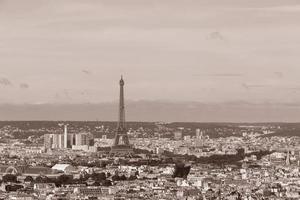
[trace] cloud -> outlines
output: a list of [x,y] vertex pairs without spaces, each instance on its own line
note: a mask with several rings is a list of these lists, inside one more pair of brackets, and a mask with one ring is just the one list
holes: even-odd
[[211,74],[194,74],[194,76],[208,76],[223,77],[240,77],[244,75],[240,73],[213,73]]
[[235,73],[214,73],[216,74],[211,74],[211,76],[215,76],[226,77],[239,77],[243,76],[243,74]]
[[294,93],[299,93],[300,91],[300,87],[293,87],[289,88],[285,88],[293,92]]
[[60,94],[57,92],[56,92],[54,97],[56,98],[54,99],[60,99]]
[[256,84],[252,84],[242,83],[242,87],[248,90],[250,89],[257,88],[262,88],[267,86],[268,85]]
[[283,78],[283,73],[281,72],[274,72],[275,75],[279,78]]
[[65,89],[64,90],[63,92],[65,97],[69,99],[72,99],[70,95],[70,94],[69,90]]
[[221,33],[217,31],[213,32],[211,32],[208,37],[209,39],[214,40],[225,40],[225,39]]
[[88,95],[88,91],[86,90],[84,90],[79,93],[83,96]]
[[242,83],[241,86],[247,90],[250,89],[249,87],[246,83]]
[[299,12],[300,10],[300,6],[298,5],[285,5],[283,6],[273,6],[265,8],[259,8],[262,10],[268,11],[283,12]]
[[87,75],[90,75],[92,73],[88,70],[82,70],[82,74],[83,73]]
[[295,90],[300,90],[300,87],[296,87],[292,88],[288,88],[288,89]]
[[5,78],[0,78],[0,85],[5,86],[12,86],[13,85],[11,81],[9,79]]
[[19,85],[21,89],[28,89],[29,87],[30,86],[26,83],[22,83]]

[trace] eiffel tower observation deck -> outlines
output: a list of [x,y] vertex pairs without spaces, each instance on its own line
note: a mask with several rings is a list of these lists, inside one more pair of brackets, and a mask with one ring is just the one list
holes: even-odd
[[124,85],[125,83],[122,76],[119,83],[120,87],[120,91],[119,108],[119,117],[117,129],[115,136],[114,142],[111,148],[111,149],[110,153],[115,155],[120,154],[131,154],[133,153],[133,149],[129,142],[129,139],[127,133],[125,118],[125,114],[124,95]]

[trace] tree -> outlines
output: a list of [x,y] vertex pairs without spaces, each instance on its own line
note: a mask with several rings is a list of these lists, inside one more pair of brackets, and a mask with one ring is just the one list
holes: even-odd
[[7,174],[2,177],[3,182],[7,183],[5,182],[11,182],[16,183],[17,181],[17,176],[12,174]]
[[105,180],[106,180],[106,176],[104,172],[100,173],[95,173],[91,175],[92,179],[96,181],[100,181],[98,182]]
[[32,176],[27,176],[24,180],[24,182],[33,182],[34,180]]
[[112,186],[112,184],[110,180],[106,180],[103,182],[103,186]]
[[38,183],[48,183],[49,182],[49,178],[45,176],[38,176],[37,178],[36,176],[35,182]]
[[61,184],[59,185],[65,184],[72,183],[73,179],[73,178],[74,177],[70,176],[64,174],[60,176],[57,178],[57,184]]
[[101,185],[100,182],[96,181],[93,185],[94,186],[100,186]]
[[127,179],[131,181],[138,179],[137,178],[137,176],[135,175],[129,175],[131,176]]
[[5,189],[7,192],[15,191],[25,188],[21,185],[7,185],[6,184]]
[[127,180],[126,176],[124,175],[123,175],[119,177],[121,181],[123,181]]
[[119,176],[117,175],[113,175],[112,178],[113,181],[119,181]]
[[110,177],[111,176],[110,172],[107,172],[106,177]]

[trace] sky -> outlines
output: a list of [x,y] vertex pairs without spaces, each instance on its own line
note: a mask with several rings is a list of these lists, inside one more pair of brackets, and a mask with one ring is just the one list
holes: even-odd
[[246,102],[252,104],[263,104],[298,105],[300,98],[300,36],[300,2],[295,0],[125,0],[27,0],[0,0],[0,104],[65,104],[100,103],[118,101],[118,81],[122,73],[125,80],[126,99],[134,101],[146,100],[151,101],[192,102],[211,103]]

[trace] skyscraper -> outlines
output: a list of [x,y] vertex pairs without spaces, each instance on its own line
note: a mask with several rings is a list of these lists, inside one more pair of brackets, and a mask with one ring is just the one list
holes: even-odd
[[94,144],[94,138],[93,134],[89,133],[77,133],[79,134],[75,134],[75,145],[78,146],[86,145],[89,146],[93,146]]
[[51,149],[53,144],[53,135],[51,134],[45,134],[44,137],[44,147],[47,151],[47,149]]
[[62,134],[58,134],[58,147],[60,148],[64,148],[64,135]]
[[286,157],[286,165],[289,166],[290,164],[290,151],[288,150]]
[[68,137],[67,126],[69,126],[65,124],[64,127],[64,148],[68,148]]
[[133,150],[130,144],[129,143],[126,126],[125,119],[125,114],[124,95],[124,85],[125,83],[122,77],[121,78],[119,83],[120,87],[119,107],[119,119],[116,133],[113,145],[111,148],[111,154],[124,154],[133,153]]

